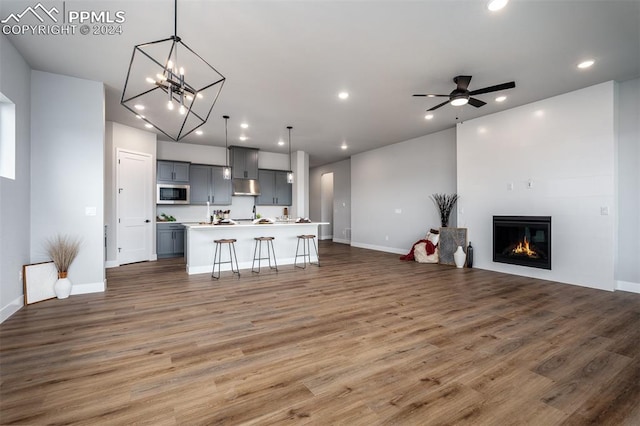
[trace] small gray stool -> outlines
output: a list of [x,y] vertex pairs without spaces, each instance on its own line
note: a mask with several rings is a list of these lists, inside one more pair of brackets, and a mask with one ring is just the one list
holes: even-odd
[[[256,273],[260,273],[261,260],[268,260],[270,269],[274,269],[278,271],[276,259],[275,252],[273,244],[274,237],[255,237],[254,256],[252,264],[252,272]],[[262,257],[262,243],[265,242],[267,250],[267,257]],[[258,262],[258,267],[257,272],[254,268],[255,263],[256,259]],[[273,262],[275,266],[271,267],[271,258],[273,255]]]
[[[237,274],[240,279],[240,274],[238,264],[235,248],[236,239],[220,239],[218,240],[214,240],[215,246],[214,259],[212,272],[211,276],[216,279],[219,279],[221,275],[221,264],[226,263],[230,263],[232,273]],[[222,245],[225,243],[229,248],[229,261],[221,261]],[[218,264],[218,276],[215,275],[215,268]],[[235,262],[235,270],[234,267],[234,260]]]
[[[316,235],[298,235],[297,237],[298,239],[295,258],[294,263],[294,267],[302,268],[306,268],[307,263],[310,264],[315,264],[320,266],[320,261],[316,243],[315,241]],[[313,241],[313,246],[315,250],[318,262],[311,262],[310,241]],[[303,262],[302,266],[298,266],[297,261],[298,257],[303,257]],[[302,254],[299,254],[299,247],[302,240]]]

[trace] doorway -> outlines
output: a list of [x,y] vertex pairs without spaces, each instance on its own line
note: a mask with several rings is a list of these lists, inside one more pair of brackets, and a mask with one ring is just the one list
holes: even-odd
[[117,182],[116,186],[117,234],[116,238],[117,246],[117,257],[119,265],[150,260],[152,255],[153,206],[152,163],[152,155],[118,150],[117,155]]
[[333,239],[334,220],[333,216],[334,208],[334,173],[326,173],[321,175],[321,222],[328,222],[330,225],[321,225],[319,232],[319,239],[323,240],[326,239]]

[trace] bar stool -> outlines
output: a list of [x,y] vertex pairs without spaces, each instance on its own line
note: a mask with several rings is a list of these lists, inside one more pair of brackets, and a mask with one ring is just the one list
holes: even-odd
[[[254,256],[252,264],[252,272],[256,273],[260,273],[261,260],[269,260],[269,268],[278,271],[276,259],[275,252],[273,244],[274,237],[255,237]],[[262,257],[262,244],[264,240],[267,250],[267,257]],[[257,271],[253,268],[256,260],[258,261],[258,269]],[[273,253],[274,268],[271,265],[271,259]],[[258,256],[256,258],[256,252]]]
[[[235,245],[236,239],[220,239],[218,240],[214,240],[215,246],[214,259],[212,272],[211,276],[216,279],[219,279],[221,275],[221,264],[226,263],[230,263],[232,273],[237,274],[239,279],[240,275],[236,253],[235,249]],[[223,243],[227,245],[229,249],[229,261],[221,261],[221,257],[222,247]],[[215,269],[216,263],[218,266],[218,276],[215,275]],[[235,261],[235,271],[234,268],[234,259]]]
[[[315,264],[320,266],[320,262],[317,247],[315,240],[316,236],[314,235],[298,235],[297,237],[298,239],[295,258],[294,263],[294,267],[306,268],[307,263],[311,264]],[[315,250],[318,262],[313,263],[311,262],[310,241],[313,241],[313,245]],[[303,266],[298,266],[297,261],[297,257],[303,257]],[[303,249],[302,254],[299,254],[299,247],[302,240],[302,247]]]

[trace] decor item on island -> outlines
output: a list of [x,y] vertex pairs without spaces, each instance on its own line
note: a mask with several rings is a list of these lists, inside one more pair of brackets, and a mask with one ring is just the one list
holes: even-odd
[[459,198],[457,194],[446,194],[434,193],[431,197],[435,203],[438,209],[440,215],[441,223],[441,227],[447,227],[448,225],[450,215],[457,200]]
[[465,265],[466,258],[466,254],[463,249],[462,246],[459,245],[453,255],[455,264],[457,268],[463,268]]
[[457,250],[458,246],[460,246],[463,252],[467,244],[467,228],[460,228],[445,227],[440,228],[439,257],[439,264],[456,265],[454,254]]
[[208,119],[225,81],[225,77],[186,45],[177,34],[177,0],[174,0],[174,34],[168,38],[134,46],[121,99],[121,104],[143,121],[147,123],[147,127],[155,128],[173,140],[178,141],[205,124]]
[[58,279],[53,286],[57,299],[65,299],[71,294],[72,284],[67,276],[70,265],[78,255],[80,244],[79,240],[58,234],[53,238],[46,241],[46,250],[55,265],[58,272]]
[[465,265],[469,268],[472,268],[473,264],[473,248],[471,244],[471,242],[469,242],[467,249],[467,265]]

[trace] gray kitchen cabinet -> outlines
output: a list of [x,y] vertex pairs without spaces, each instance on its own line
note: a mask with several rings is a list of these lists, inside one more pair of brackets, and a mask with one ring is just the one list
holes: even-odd
[[156,250],[158,258],[178,257],[184,255],[184,248],[185,230],[183,224],[169,223],[157,223],[156,234],[157,249]]
[[229,148],[230,152],[230,159],[232,171],[232,178],[247,179],[258,179],[258,149],[233,146]]
[[190,168],[190,204],[195,205],[204,205],[208,202],[217,205],[229,205],[232,201],[232,189],[231,180],[225,180],[223,176],[224,170],[223,166],[216,166],[196,164],[192,164]]
[[262,205],[289,206],[292,204],[292,185],[287,182],[287,171],[259,169],[258,174],[258,178],[261,190],[261,194],[256,199],[256,205]]
[[189,184],[190,170],[190,163],[186,162],[182,162],[159,160],[157,162],[157,183],[166,183]]

